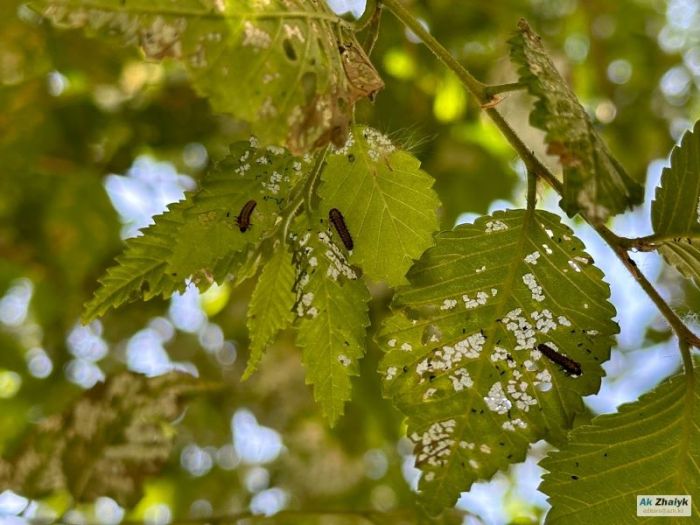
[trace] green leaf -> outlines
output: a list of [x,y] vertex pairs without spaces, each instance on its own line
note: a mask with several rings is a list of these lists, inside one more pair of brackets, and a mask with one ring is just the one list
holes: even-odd
[[[312,159],[303,161],[292,156],[280,148],[259,149],[254,139],[250,142],[240,142],[231,146],[230,154],[207,174],[201,189],[192,197],[193,204],[185,213],[185,222],[180,230],[180,240],[174,245],[168,268],[169,272],[185,278],[194,275],[204,276],[207,281],[212,279],[221,282],[231,270],[242,264],[243,252],[260,242],[277,224],[292,187],[302,179]],[[252,200],[257,203],[250,217],[250,229],[242,233],[236,221],[246,203]]]
[[[127,240],[125,252],[117,260],[117,265],[109,269],[94,297],[85,307],[83,321],[87,322],[105,313],[108,309],[139,298],[147,300],[159,295],[166,298],[176,291],[182,291],[189,277],[206,289],[212,281],[223,282],[229,273],[246,267],[251,248],[259,245],[277,224],[291,188],[303,178],[313,159],[299,160],[280,148],[258,149],[256,141],[232,144],[229,156],[217,164],[205,178],[199,191],[188,196],[187,200],[170,207],[169,211],[155,218],[155,224],[144,230],[142,236]],[[241,232],[236,219],[245,204],[252,199],[257,204],[250,217],[251,227],[245,232]]]
[[127,240],[124,253],[116,258],[116,265],[108,269],[106,275],[100,279],[100,285],[92,300],[85,305],[82,317],[84,324],[103,315],[110,309],[141,297],[146,301],[159,295],[167,297],[173,293],[184,289],[185,285],[184,279],[177,279],[166,272],[169,257],[178,237],[178,232],[184,221],[183,216],[184,209],[190,206],[189,202],[183,201],[169,206],[168,211],[153,218],[155,223],[142,231],[142,235]]
[[660,185],[657,189],[655,199],[652,205],[652,222],[655,234],[653,242],[669,264],[673,265],[686,277],[693,280],[700,287],[700,120],[695,125],[694,131],[688,131],[683,137],[679,146],[674,148],[671,154],[671,165],[663,170]]
[[[548,495],[553,507],[548,514],[547,523],[571,525],[597,523],[602,525],[646,522],[654,519],[635,518],[634,512],[637,495],[673,494],[693,496],[692,505],[693,516],[700,515],[700,436],[700,389],[691,376],[677,376],[665,381],[653,391],[642,396],[638,401],[621,406],[618,413],[595,417],[591,424],[577,428],[571,434],[569,444],[542,461],[541,466],[550,472],[544,476],[540,489]],[[687,523],[689,519],[666,517],[664,523]]]
[[420,162],[408,153],[396,148],[388,137],[370,128],[357,126],[346,145],[329,155],[319,191],[325,211],[335,208],[341,211],[354,242],[350,262],[361,267],[367,277],[395,286],[406,282],[405,274],[416,259],[433,243],[432,235],[438,228],[436,211],[440,203],[432,188],[434,180],[420,168]]
[[294,236],[296,241],[295,256],[299,270],[296,282],[298,327],[297,343],[303,350],[303,361],[307,370],[306,381],[314,386],[314,397],[321,406],[325,417],[332,426],[343,413],[345,402],[351,398],[351,377],[359,374],[358,360],[364,355],[366,330],[369,325],[368,307],[369,295],[366,287],[346,260],[344,253],[333,241],[329,230],[304,229]]
[[131,373],[121,373],[87,391],[63,414],[48,417],[39,423],[14,457],[8,461],[0,460],[0,486],[17,491],[30,498],[40,498],[60,490],[68,490],[77,502],[92,501],[99,497],[111,497],[126,508],[134,505],[142,496],[141,486],[145,477],[155,474],[164,466],[172,449],[176,432],[172,423],[181,413],[186,395],[198,389],[193,377],[177,372],[151,379]]
[[[474,225],[461,225],[455,231],[440,233],[435,244],[408,273],[411,286],[398,290],[393,303],[394,314],[387,319],[378,338],[387,352],[380,368],[385,380],[385,392],[408,418],[408,434],[416,445],[417,465],[423,472],[420,487],[426,507],[433,513],[453,505],[462,491],[467,491],[474,481],[489,478],[498,470],[524,459],[529,444],[541,439],[562,443],[577,413],[583,410],[581,397],[597,392],[603,372],[601,365],[607,358],[618,326],[611,320],[616,311],[608,301],[609,287],[580,242],[555,214],[513,210],[479,218]],[[583,372],[579,377],[570,376],[536,349],[539,344],[545,344],[579,363]]]
[[558,157],[563,168],[564,178],[563,208],[570,216],[580,211],[595,221],[605,221],[608,217],[622,212],[633,205],[641,203],[643,196],[643,187],[630,177],[612,155],[596,131],[590,118],[570,88],[558,72],[543,47],[539,36],[534,33],[526,21],[521,19],[515,36],[509,40],[512,60],[520,66],[518,70],[521,82],[525,83],[529,92],[537,99],[530,117],[531,124],[545,131],[545,139],[548,145],[548,153]]
[[296,272],[291,262],[291,257],[283,245],[279,245],[276,249],[270,260],[266,263],[260,276],[248,307],[248,327],[250,334],[250,357],[243,377],[248,378],[255,370],[267,346],[279,331],[289,326],[294,319],[293,308],[295,301],[294,285]]
[[373,95],[384,86],[382,81],[350,31],[349,25],[331,12],[322,0],[234,0],[143,0],[126,2],[122,0],[38,0],[34,3],[57,27],[84,28],[91,33],[120,35],[125,43],[139,46],[148,59],[175,58],[184,64],[196,89],[210,100],[214,110],[232,114],[249,122],[253,132],[266,143],[285,144],[295,153],[305,152],[332,139],[340,143],[347,132],[354,104],[358,99]]

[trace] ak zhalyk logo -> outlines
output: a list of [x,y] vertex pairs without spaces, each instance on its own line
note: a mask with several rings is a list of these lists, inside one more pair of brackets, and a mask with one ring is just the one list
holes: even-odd
[[637,517],[647,516],[674,516],[676,517],[691,516],[691,507],[692,497],[689,495],[637,495]]

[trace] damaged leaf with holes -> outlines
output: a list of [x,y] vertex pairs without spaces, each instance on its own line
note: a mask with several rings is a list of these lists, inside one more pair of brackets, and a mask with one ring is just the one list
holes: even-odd
[[132,506],[142,497],[142,485],[145,478],[160,471],[170,455],[176,432],[173,422],[181,415],[186,396],[200,389],[192,376],[179,373],[172,373],[152,379],[130,373],[121,373],[85,392],[64,414],[51,416],[40,422],[23,443],[20,449],[7,460],[0,459],[0,486],[37,499],[59,491],[68,491],[77,502],[93,501],[99,497],[110,497],[126,508]]
[[654,230],[654,244],[669,264],[673,265],[686,277],[692,279],[700,287],[700,120],[693,129],[684,135],[679,146],[672,150],[670,166],[663,170],[660,186],[657,189],[655,199],[652,204],[652,223]]
[[395,286],[406,283],[405,274],[413,263],[433,242],[433,233],[438,229],[437,212],[440,202],[432,187],[435,180],[420,168],[420,161],[394,144],[389,137],[369,127],[355,126],[346,144],[341,148],[336,148],[327,156],[327,165],[322,174],[322,183],[319,190],[324,211],[335,208],[342,212],[349,233],[355,242],[349,261],[359,266],[368,278]]
[[196,89],[209,100],[215,111],[229,113],[250,123],[252,131],[264,142],[286,146],[295,153],[302,153],[332,141],[340,145],[344,142],[355,102],[363,97],[373,97],[383,86],[383,82],[355,39],[347,23],[332,13],[323,0],[196,0],[146,0],[125,2],[118,0],[38,0],[32,4],[58,27],[85,28],[87,32],[101,36],[117,34],[127,44],[139,46],[148,60],[174,58],[185,66]]
[[[513,210],[494,214],[438,235],[435,247],[429,249],[407,275],[412,286],[398,290],[393,302],[394,313],[384,323],[378,340],[387,353],[381,365],[386,394],[408,418],[408,435],[415,444],[416,464],[423,472],[419,488],[427,508],[434,512],[454,505],[461,492],[469,490],[473,482],[491,478],[496,472],[524,459],[529,446],[542,438],[556,444],[563,443],[577,413],[583,410],[582,397],[597,392],[604,372],[600,365],[607,360],[618,327],[612,320],[616,309],[608,302],[609,288],[582,244],[556,215],[541,211]],[[537,349],[542,344],[579,365],[583,374],[573,374]]]
[[[279,224],[280,215],[286,206],[291,189],[300,182],[311,167],[313,158],[297,159],[282,148],[271,146],[259,149],[257,139],[232,145],[228,156],[216,164],[205,177],[199,190],[189,195],[186,200],[170,206],[167,212],[154,218],[155,224],[143,230],[140,236],[127,240],[123,254],[117,258],[117,264],[108,270],[92,300],[85,306],[83,320],[87,322],[126,302],[142,298],[146,300],[159,296],[168,297],[176,291],[183,291],[187,281],[192,281],[205,291],[213,281],[222,283],[231,273],[242,278],[254,273],[259,261],[253,252],[260,244]],[[243,233],[237,223],[237,218],[245,204],[251,200],[256,200],[256,206],[250,217],[250,228]]]
[[562,207],[570,216],[580,212],[594,221],[601,222],[641,202],[643,198],[643,187],[628,175],[620,164],[613,156],[597,132],[591,119],[575,95],[561,76],[543,47],[540,37],[534,33],[525,20],[520,20],[516,35],[509,41],[512,61],[518,65],[520,80],[537,100],[530,115],[531,124],[545,131],[545,137],[548,153],[557,156],[563,169],[564,185]]
[[[300,220],[292,234],[294,258],[297,269],[295,288],[297,297],[295,310],[297,318],[297,344],[302,348],[307,383],[313,385],[315,399],[320,404],[325,417],[332,426],[343,413],[345,402],[351,398],[351,377],[359,374],[358,363],[365,353],[366,330],[370,323],[368,310],[369,292],[355,269],[349,263],[341,241],[327,228],[314,228],[305,220]],[[321,224],[320,218],[310,223]]]
[[[591,523],[610,524],[628,523],[637,495],[652,494],[692,495],[692,516],[700,515],[700,502],[697,497],[700,491],[700,389],[692,375],[671,377],[635,402],[620,406],[616,414],[607,414],[594,418],[590,424],[576,428],[571,434],[569,443],[543,460],[540,465],[549,472],[544,475],[540,488],[549,498],[552,508],[548,515],[547,523],[554,525],[587,525]],[[688,518],[681,517],[678,521],[666,516],[668,523],[684,523]]]

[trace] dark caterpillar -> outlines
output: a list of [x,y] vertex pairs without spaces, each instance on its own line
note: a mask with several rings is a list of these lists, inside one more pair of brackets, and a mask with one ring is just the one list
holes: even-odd
[[250,219],[253,212],[257,204],[255,200],[250,200],[245,203],[239,214],[236,218],[237,225],[242,233],[246,232],[250,228],[251,224]]
[[582,375],[581,365],[567,356],[561,354],[545,344],[539,344],[537,348],[542,354],[555,364],[559,365],[564,372],[573,377],[577,377]]
[[345,247],[348,251],[352,250],[354,246],[353,240],[348,230],[344,220],[343,216],[339,210],[333,207],[329,212],[329,220],[333,225],[337,231]]

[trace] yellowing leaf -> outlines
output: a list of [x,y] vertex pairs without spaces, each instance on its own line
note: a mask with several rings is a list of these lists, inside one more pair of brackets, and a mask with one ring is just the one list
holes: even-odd
[[184,64],[197,90],[208,98],[216,111],[231,113],[251,123],[253,132],[266,143],[283,144],[297,154],[332,141],[342,142],[348,128],[354,103],[361,98],[373,95],[384,86],[376,71],[357,43],[347,24],[331,12],[322,0],[143,0],[126,2],[122,0],[36,0],[35,5],[58,27],[81,28],[102,35],[117,34],[128,44],[139,46],[147,58],[160,60],[171,56]]
[[36,499],[66,488],[77,502],[92,501],[99,497],[111,497],[124,506],[132,506],[140,499],[142,482],[145,477],[157,473],[167,461],[174,442],[173,422],[181,413],[185,396],[197,389],[194,378],[180,373],[174,373],[150,379],[136,374],[122,373],[88,391],[64,414],[48,417],[39,424],[14,457],[7,461],[0,460],[0,485]]
[[[468,490],[474,481],[485,479],[514,462],[522,461],[530,444],[542,438],[558,443],[563,441],[577,413],[582,410],[582,397],[597,391],[617,326],[611,320],[616,310],[608,303],[609,289],[579,240],[551,213],[513,210],[479,218],[474,225],[461,225],[453,231],[439,234],[434,248],[429,249],[407,275],[412,286],[398,290],[393,305],[395,313],[387,319],[378,339],[388,352],[381,365],[387,395],[408,418],[408,434],[416,445],[417,466],[424,472],[419,487],[428,509],[434,512],[454,505],[460,492]],[[542,344],[577,363],[584,373],[576,377],[537,349]]]

